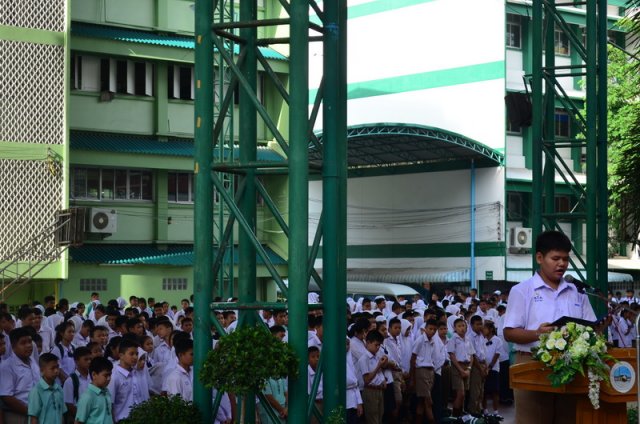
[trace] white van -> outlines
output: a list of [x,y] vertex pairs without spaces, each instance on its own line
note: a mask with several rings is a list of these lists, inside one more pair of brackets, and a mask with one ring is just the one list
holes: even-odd
[[[409,286],[393,283],[377,282],[347,281],[347,297],[351,297],[355,300],[361,297],[367,297],[372,298],[379,295],[382,295],[388,298],[403,296],[407,299],[411,299],[418,292]],[[321,292],[320,288],[312,278],[309,284],[309,292]],[[288,287],[288,278],[283,281]]]

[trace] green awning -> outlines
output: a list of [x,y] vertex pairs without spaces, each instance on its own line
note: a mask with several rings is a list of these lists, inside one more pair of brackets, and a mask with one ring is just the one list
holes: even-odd
[[[184,157],[194,157],[194,140],[189,138],[178,138],[172,137],[165,141],[160,140],[156,137],[148,136],[80,131],[70,131],[70,149],[75,150],[83,150],[120,153]],[[257,161],[282,162],[286,161],[280,154],[266,147],[257,147]],[[232,154],[234,160],[239,158],[239,147],[234,145],[233,149],[225,148],[225,161],[229,161],[229,155]],[[214,149],[214,157],[219,158],[220,154],[219,149]]]
[[[179,35],[163,35],[152,32],[99,25],[73,22],[71,26],[71,35],[76,36],[116,40],[134,43],[155,45],[186,49],[195,49],[195,44],[194,37]],[[261,53],[267,59],[284,61],[288,61],[287,57],[268,47],[259,47]],[[235,46],[234,54],[239,54],[239,46]]]
[[[186,267],[194,265],[194,250],[193,245],[167,245],[163,247],[149,244],[120,244],[116,245],[106,244],[86,244],[80,247],[73,247],[69,249],[70,260],[72,263],[87,264],[132,265],[152,265]],[[275,265],[286,265],[287,261],[275,253],[272,249],[265,247],[266,252],[271,262]],[[234,249],[234,264],[238,264],[238,256],[237,249]],[[258,265],[264,265],[263,259],[256,255]],[[214,258],[217,253],[217,248],[211,248]]]

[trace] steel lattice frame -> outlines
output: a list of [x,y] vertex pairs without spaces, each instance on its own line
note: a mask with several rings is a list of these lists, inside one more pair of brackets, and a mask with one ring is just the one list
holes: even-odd
[[[346,2],[335,0],[323,1],[322,10],[315,0],[278,0],[270,16],[258,20],[256,0],[240,1],[239,17],[229,22],[214,22],[213,17],[226,14],[222,0],[214,5],[204,0],[196,0],[196,73],[195,124],[196,128],[195,287],[195,311],[200,320],[196,322],[195,341],[195,371],[197,375],[210,347],[210,308],[225,306],[211,303],[212,285],[223,263],[224,252],[232,243],[233,225],[239,225],[238,248],[238,303],[227,307],[241,310],[240,325],[250,325],[257,321],[256,309],[275,306],[256,302],[256,255],[261,256],[272,277],[288,300],[289,320],[289,341],[300,360],[297,377],[289,379],[289,422],[309,422],[311,414],[322,418],[313,401],[321,376],[324,382],[324,416],[345,403],[345,383],[344,338],[346,278]],[[320,282],[312,266],[319,249],[323,238],[324,298],[325,333],[321,362],[332,365],[316,375],[311,395],[307,394],[307,294],[310,275]],[[259,115],[285,157],[289,175],[289,223],[284,220],[259,177],[266,165],[256,162],[257,138],[256,126]],[[316,141],[311,129],[321,105],[323,110],[324,144],[323,187],[325,202],[322,219],[312,249],[308,248],[308,216],[309,140]],[[284,285],[256,235],[256,197],[258,193],[264,198],[274,217],[289,239],[289,287]],[[236,87],[239,91],[239,158],[232,163],[220,164],[211,161],[214,144],[218,143]],[[277,125],[278,117],[271,117],[256,95],[258,65],[264,69],[289,111],[288,140]],[[325,74],[310,114],[309,109],[308,45],[311,40],[324,42]],[[275,44],[289,44],[290,64],[288,88],[281,82],[258,47]],[[213,242],[213,200],[211,194],[214,186],[229,212],[226,222],[219,221],[218,226],[225,229],[219,239],[218,255],[213,261],[210,252]],[[219,67],[231,75],[228,88],[215,111],[213,105],[213,47],[223,64]],[[197,382],[194,386],[194,399],[204,412],[204,422],[211,422],[210,394]],[[238,187],[233,199],[217,171],[238,174]],[[253,396],[244,398],[247,422],[253,422],[255,404]],[[287,36],[277,38],[275,28],[287,28]],[[229,47],[233,42],[241,47],[236,57]],[[322,24],[310,24],[309,17],[313,12]],[[258,36],[257,28],[263,28],[264,36]],[[213,406],[219,405],[220,395]]]
[[[590,284],[607,293],[607,246],[608,242],[607,197],[607,0],[586,0],[586,41],[575,34],[555,7],[568,4],[551,0],[534,0],[532,7],[532,71],[531,82],[533,113],[532,131],[533,149],[532,174],[532,223],[534,239],[543,229],[559,229],[558,220],[562,219],[581,223],[586,221],[586,258],[574,249],[578,262],[586,269]],[[555,62],[554,32],[556,28],[566,34],[583,63],[569,66],[557,66]],[[556,211],[554,199],[556,175],[560,176],[574,191],[578,199],[574,212],[561,214]],[[573,171],[559,155],[557,150],[567,148],[585,148],[587,185],[580,184]],[[569,139],[560,139],[555,136],[555,103],[557,99],[567,111],[579,135]],[[569,97],[559,82],[563,78],[583,77],[585,82],[586,112]],[[601,312],[605,305],[597,304],[595,308]],[[535,270],[535,257],[532,264]]]

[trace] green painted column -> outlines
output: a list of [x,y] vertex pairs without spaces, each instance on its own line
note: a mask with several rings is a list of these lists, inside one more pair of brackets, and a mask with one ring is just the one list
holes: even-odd
[[194,342],[194,402],[202,412],[203,423],[213,423],[211,390],[206,389],[199,380],[198,376],[211,346],[210,319],[209,305],[212,299],[213,281],[212,265],[213,259],[212,251],[213,241],[213,185],[211,177],[213,150],[212,140],[213,135],[213,48],[211,26],[213,15],[213,3],[207,0],[196,0],[195,7],[195,85],[195,166],[194,247],[195,260],[194,267],[194,313],[195,317]]
[[156,170],[155,193],[155,238],[156,242],[166,243],[168,240],[168,227],[169,223],[168,218],[169,218],[168,207],[168,171],[163,169]]
[[[597,173],[597,207],[598,215],[597,219],[598,259],[598,270],[596,287],[606,294],[608,287],[608,190],[607,186],[608,176],[607,168],[608,144],[608,110],[607,95],[608,91],[607,54],[607,1],[599,0],[597,9],[598,23],[598,41],[597,54],[598,64],[597,68],[598,72],[597,77],[598,112],[597,159],[598,168]],[[600,314],[606,313],[606,308],[603,302],[595,306],[596,311]]]
[[[246,57],[240,69],[253,91],[249,92],[240,87],[239,110],[239,137],[240,149],[239,156],[241,163],[255,162],[257,158],[257,115],[256,108],[252,101],[256,94],[257,78],[257,63],[256,48],[257,28],[253,27],[240,28],[240,36],[245,42],[240,48],[241,54],[245,51]],[[256,299],[256,251],[252,244],[250,235],[241,229],[238,238],[238,256],[239,260],[238,281],[238,298],[241,303],[254,303]],[[246,168],[244,176],[240,177],[245,183],[244,193],[239,203],[240,212],[255,234],[256,228],[256,217],[257,213],[256,198],[255,168]],[[245,0],[240,3],[240,22],[256,21],[257,17],[257,0]],[[251,394],[244,397],[245,424],[253,423],[255,419],[255,395]],[[250,310],[240,311],[240,325],[253,325],[255,321],[255,312]]]
[[346,104],[347,58],[346,54],[347,26],[347,11],[346,2],[335,0],[324,1],[325,20],[324,49],[324,76],[325,82],[323,106],[323,137],[324,151],[322,176],[323,180],[323,271],[324,337],[322,354],[324,358],[323,397],[324,416],[328,417],[338,406],[346,407],[346,363],[345,359],[346,313],[346,241],[347,139]]
[[168,135],[169,131],[168,118],[168,66],[166,62],[157,62],[155,65],[154,91],[156,100],[155,104],[156,131],[157,135]]
[[289,342],[299,359],[298,374],[297,378],[290,378],[288,390],[290,405],[288,423],[307,423],[308,381],[307,328],[308,307],[307,300],[309,276],[307,272],[308,248],[308,137],[309,133],[308,108],[308,27],[309,15],[308,2],[304,0],[292,0],[290,4],[291,23],[290,27],[291,47],[289,96],[290,94],[289,117],[289,226],[290,234],[288,243],[289,285],[288,299],[289,313]]
[[586,65],[586,146],[587,154],[586,171],[587,182],[586,211],[587,215],[586,230],[586,268],[587,276],[593,285],[597,280],[598,258],[597,233],[597,213],[596,209],[598,196],[597,150],[598,134],[598,107],[597,88],[598,82],[597,78],[598,72],[597,49],[597,0],[587,0],[586,26],[587,31],[586,48],[587,52]]
[[169,11],[168,0],[156,0],[156,27],[160,30],[164,30],[168,29],[168,15]]

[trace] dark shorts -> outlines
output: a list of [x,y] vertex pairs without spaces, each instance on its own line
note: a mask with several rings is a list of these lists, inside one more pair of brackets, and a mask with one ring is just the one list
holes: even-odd
[[499,393],[499,371],[490,370],[485,382],[484,390],[485,394],[492,394]]

